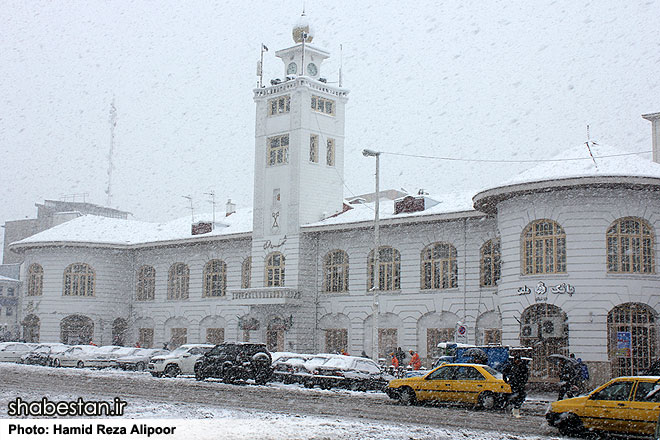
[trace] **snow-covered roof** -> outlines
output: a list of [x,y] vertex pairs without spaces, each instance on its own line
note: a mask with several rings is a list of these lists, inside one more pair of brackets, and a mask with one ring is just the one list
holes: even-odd
[[[427,196],[439,202],[435,205],[423,211],[394,214],[394,206],[395,200],[391,200],[381,199],[379,206],[379,216],[386,224],[389,220],[400,219],[414,220],[418,218],[430,216],[438,216],[469,212],[474,212],[471,199],[472,194],[466,193],[446,193],[441,196]],[[304,225],[303,228],[321,228],[327,226],[335,226],[362,223],[369,223],[373,222],[375,211],[375,203],[358,203],[348,205],[352,208],[344,212],[317,222]]]
[[0,274],[0,282],[4,281],[7,282],[20,282],[19,280],[8,277],[2,276]]
[[[77,243],[88,243],[131,246],[185,240],[250,233],[252,229],[252,209],[246,209],[234,213],[226,217],[222,214],[216,214],[216,222],[213,231],[205,234],[193,235],[191,230],[192,222],[191,217],[180,218],[166,223],[153,223],[88,215],[82,216],[14,243],[12,247],[21,247],[34,244]],[[195,216],[195,223],[201,221],[212,222],[212,214],[206,214],[199,216]]]
[[523,191],[546,189],[550,186],[554,187],[575,186],[594,184],[613,184],[617,183],[626,184],[636,183],[660,185],[660,165],[637,154],[619,149],[590,142],[591,155],[585,144],[566,150],[554,158],[543,162],[494,187],[488,188],[477,193],[473,199],[475,209],[481,210],[485,212],[492,212],[497,201],[506,198],[505,194],[517,193]]

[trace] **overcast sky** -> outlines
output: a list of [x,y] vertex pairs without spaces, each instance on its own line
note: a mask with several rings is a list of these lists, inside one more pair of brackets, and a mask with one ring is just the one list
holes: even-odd
[[[193,195],[196,211],[211,211],[204,193],[213,190],[222,205],[229,197],[241,207],[252,206],[255,106],[252,99],[261,42],[270,48],[264,60],[265,79],[282,76],[283,68],[274,51],[293,45],[291,29],[301,12],[302,1],[165,2],[121,1],[1,1],[0,19],[0,222],[36,216],[35,203],[83,192],[90,203],[105,204],[110,140],[109,107],[114,98],[118,116],[113,163],[112,207],[132,212],[136,220],[161,221],[189,215],[188,202],[182,195]],[[650,124],[639,115],[660,111],[660,1],[446,1],[305,1],[315,35],[313,44],[329,51],[333,56],[322,65],[322,76],[337,82],[340,43],[343,47],[344,86],[350,90],[346,123],[346,196],[373,190],[373,161],[359,154],[363,148],[413,154],[473,158],[548,158],[586,141],[586,124],[591,124],[591,139],[629,151],[651,150]],[[464,164],[383,155],[381,188],[425,189],[442,199],[443,193],[470,192],[509,178],[527,166]]]

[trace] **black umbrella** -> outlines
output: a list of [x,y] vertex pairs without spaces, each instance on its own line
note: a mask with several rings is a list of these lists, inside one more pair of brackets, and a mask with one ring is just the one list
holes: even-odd
[[472,358],[473,362],[478,363],[487,363],[488,359],[488,354],[487,356],[486,352],[481,349],[477,348],[470,348],[464,352],[464,356],[468,356]]

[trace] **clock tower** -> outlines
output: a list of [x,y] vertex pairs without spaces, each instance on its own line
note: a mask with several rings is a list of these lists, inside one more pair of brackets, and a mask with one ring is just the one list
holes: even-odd
[[276,56],[282,60],[284,78],[271,80],[271,86],[254,89],[256,107],[254,192],[251,287],[276,291],[280,288],[295,289],[305,299],[301,284],[302,274],[311,265],[311,261],[303,256],[300,229],[301,225],[313,223],[343,210],[344,121],[348,90],[329,85],[323,77],[322,62],[329,57],[329,53],[311,44],[313,36],[304,14],[293,30],[294,45],[276,52]]

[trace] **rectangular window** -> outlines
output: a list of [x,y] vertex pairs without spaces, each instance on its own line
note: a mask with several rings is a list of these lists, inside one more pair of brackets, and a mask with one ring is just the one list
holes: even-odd
[[219,344],[224,342],[224,328],[206,328],[206,342],[210,344]]
[[314,111],[326,114],[333,116],[335,115],[335,101],[325,98],[318,96],[312,96],[311,101],[311,107]]
[[6,310],[6,316],[12,316],[13,314],[13,308],[11,307],[7,307]]
[[7,288],[7,296],[14,296],[14,288]]
[[154,340],[154,328],[139,328],[138,342],[141,348],[152,348]]
[[348,346],[348,337],[347,329],[326,329],[325,332],[325,342],[326,352],[331,353],[338,353],[347,352]]
[[171,337],[169,345],[168,343],[168,349],[172,350],[178,347],[187,343],[187,328],[171,328]]
[[318,158],[318,142],[319,138],[318,135],[310,135],[310,142],[309,161],[314,163],[318,163],[319,159]]
[[331,138],[330,137],[327,141],[327,151],[326,155],[327,165],[330,166],[334,166],[335,164],[335,140]]
[[290,112],[290,95],[280,97],[271,99],[268,102],[268,116],[273,116]]
[[284,164],[288,163],[288,158],[289,136],[288,134],[279,136],[272,137],[267,139],[267,161],[270,166]]

